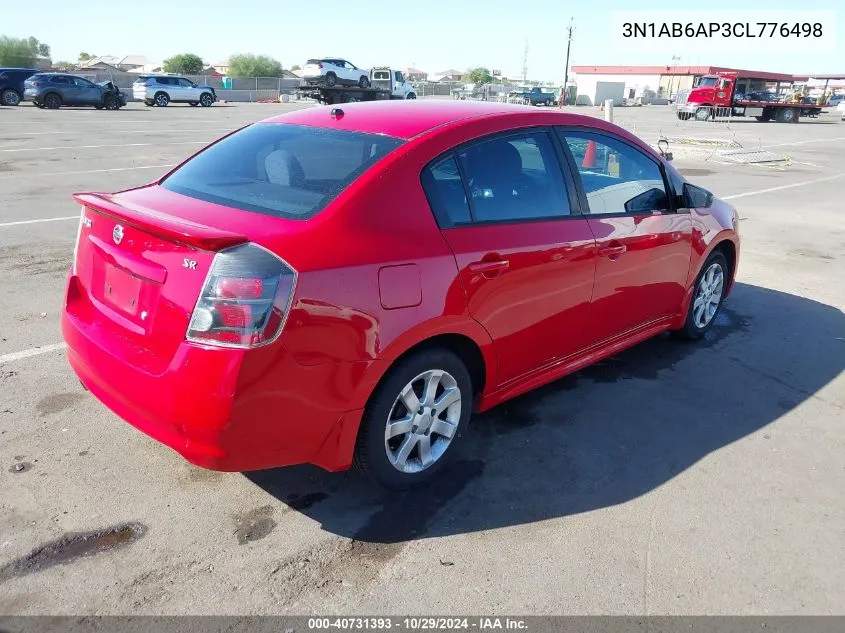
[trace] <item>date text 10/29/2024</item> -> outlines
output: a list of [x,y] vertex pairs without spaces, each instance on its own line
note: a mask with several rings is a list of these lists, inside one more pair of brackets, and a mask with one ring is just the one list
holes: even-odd
[[477,630],[511,630],[528,631],[528,626],[525,620],[519,618],[501,617],[380,617],[354,617],[340,618],[308,618],[308,629],[313,631],[326,630],[349,630],[353,631],[370,630],[418,631]]

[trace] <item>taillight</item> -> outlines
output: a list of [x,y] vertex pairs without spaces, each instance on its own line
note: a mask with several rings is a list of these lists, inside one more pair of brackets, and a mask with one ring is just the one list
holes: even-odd
[[188,327],[186,338],[192,341],[228,347],[257,347],[273,341],[281,331],[293,296],[297,273],[283,261],[268,251],[254,244],[248,243],[227,249],[216,254]]
[[323,68],[323,64],[321,63],[319,63],[318,66],[319,69],[322,69]]

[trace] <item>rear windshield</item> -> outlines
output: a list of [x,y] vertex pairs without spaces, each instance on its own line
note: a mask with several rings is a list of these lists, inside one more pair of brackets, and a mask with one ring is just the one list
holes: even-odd
[[303,126],[272,123],[257,123],[234,134],[213,145],[192,159],[161,183],[164,188],[197,199],[280,218],[307,219],[320,211],[367,169],[401,144],[401,140],[386,136]]

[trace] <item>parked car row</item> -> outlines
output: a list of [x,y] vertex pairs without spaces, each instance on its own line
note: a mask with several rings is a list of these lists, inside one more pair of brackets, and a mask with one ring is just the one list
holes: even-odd
[[[7,106],[17,106],[23,101],[30,101],[39,108],[55,109],[65,106],[92,106],[98,109],[114,110],[126,105],[126,95],[111,81],[93,82],[85,78],[68,73],[44,72],[31,68],[0,68],[0,104]],[[199,85],[184,77],[173,75],[144,75],[138,77],[133,84],[133,97],[149,106],[165,107],[170,103],[186,103],[190,105],[208,107],[218,100],[215,89],[207,85]]]

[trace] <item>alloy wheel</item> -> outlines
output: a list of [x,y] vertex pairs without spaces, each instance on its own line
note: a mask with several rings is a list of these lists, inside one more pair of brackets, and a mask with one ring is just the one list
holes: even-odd
[[402,473],[417,473],[429,468],[443,456],[456,434],[461,417],[462,395],[455,378],[445,370],[433,369],[422,373],[407,383],[396,398],[386,421],[384,445],[389,462]]
[[724,272],[719,262],[715,262],[709,266],[700,280],[693,305],[693,317],[696,328],[705,328],[712,321],[721,302],[724,286]]

